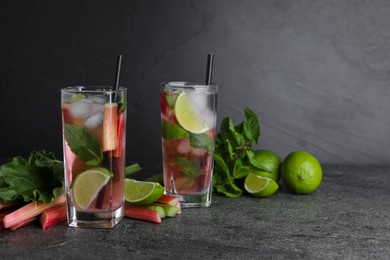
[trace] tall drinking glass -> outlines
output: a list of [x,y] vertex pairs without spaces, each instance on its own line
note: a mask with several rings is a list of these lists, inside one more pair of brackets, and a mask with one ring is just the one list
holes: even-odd
[[109,87],[87,87],[68,87],[61,90],[61,105],[62,113],[65,189],[67,200],[68,225],[72,227],[84,227],[111,228],[118,224],[123,217],[124,211],[124,185],[126,118],[126,88],[113,90]]
[[180,201],[182,207],[208,207],[211,203],[212,188],[213,160],[214,145],[216,130],[216,115],[217,95],[218,85],[214,83],[209,85],[201,83],[183,82],[171,82],[162,84],[160,98],[162,129],[162,142],[163,160],[165,193],[179,197]]

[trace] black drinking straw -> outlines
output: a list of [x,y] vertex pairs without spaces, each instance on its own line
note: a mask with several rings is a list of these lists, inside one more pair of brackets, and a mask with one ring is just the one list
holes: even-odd
[[114,86],[114,92],[115,90],[113,97],[113,102],[116,102],[117,100],[117,92],[119,88],[119,83],[120,73],[121,69],[122,55],[118,55],[117,61],[116,72]]
[[214,55],[212,54],[208,54],[207,62],[207,66],[206,75],[205,85],[210,85],[212,80],[213,61]]

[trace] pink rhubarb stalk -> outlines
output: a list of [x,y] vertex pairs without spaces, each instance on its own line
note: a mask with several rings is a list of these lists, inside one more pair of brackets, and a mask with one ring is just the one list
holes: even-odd
[[120,157],[122,153],[123,135],[124,129],[125,113],[123,112],[121,113],[120,113],[118,121],[117,138],[117,143],[116,150],[113,151],[113,156],[116,157]]
[[131,205],[126,204],[125,209],[125,213],[123,214],[127,217],[131,218],[160,224],[161,223],[161,219],[157,211],[155,210],[148,209],[134,206],[129,206]]
[[32,202],[24,206],[13,212],[8,214],[4,217],[3,222],[5,228],[9,228],[39,215],[40,214],[44,211],[50,208],[55,207],[58,205],[65,203],[66,199],[65,195],[64,194],[49,203],[46,203],[39,201]]
[[55,207],[43,211],[40,217],[40,221],[42,229],[46,229],[56,224],[66,221],[67,217],[66,202]]
[[14,225],[10,227],[8,228],[13,231],[21,227],[28,225],[33,222],[39,217],[36,216],[31,218],[18,223],[19,224]]
[[106,102],[104,111],[103,128],[102,149],[102,151],[112,151],[116,149],[117,147],[117,124],[118,122],[117,117],[117,113],[118,105],[115,103],[107,103]]
[[179,203],[179,199],[176,197],[172,195],[168,195],[164,194],[155,202],[157,203],[169,205],[174,206],[176,206],[177,203]]

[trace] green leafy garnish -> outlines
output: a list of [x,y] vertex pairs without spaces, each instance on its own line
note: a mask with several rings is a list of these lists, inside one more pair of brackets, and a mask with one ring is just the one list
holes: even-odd
[[261,166],[254,158],[254,154],[253,145],[258,143],[258,140],[260,136],[260,128],[257,116],[253,111],[248,108],[244,108],[244,112],[246,119],[238,125],[234,126],[233,121],[228,117],[223,120],[220,127],[220,131],[216,138],[214,160],[215,164],[213,178],[213,187],[216,192],[221,193],[229,197],[239,197],[242,193],[242,189],[237,184],[236,180],[244,178],[253,170],[260,170],[268,172],[268,170]]
[[183,157],[179,157],[177,158],[176,159],[177,163],[179,163],[181,167],[181,170],[187,177],[192,178],[193,178],[199,175],[200,169],[200,160],[193,160],[191,161]]
[[196,148],[205,149],[211,154],[213,153],[213,150],[212,141],[210,137],[207,133],[197,134],[190,133],[190,142],[192,147]]
[[6,201],[23,200],[26,202],[35,201],[39,200],[47,203],[63,194],[63,182],[64,178],[63,173],[63,163],[55,158],[54,153],[47,153],[44,151],[36,151],[31,153],[27,161],[21,156],[14,157],[12,161],[0,167],[0,201]]
[[102,159],[102,153],[100,147],[99,141],[91,134],[81,127],[77,125],[71,124],[66,124],[64,128],[65,130],[65,138],[70,148],[76,156],[90,166],[97,166],[101,163]]

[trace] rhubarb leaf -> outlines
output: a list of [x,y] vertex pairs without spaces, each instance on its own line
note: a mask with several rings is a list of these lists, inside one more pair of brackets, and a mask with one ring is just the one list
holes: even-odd
[[66,124],[64,128],[65,132],[65,138],[70,148],[76,155],[80,159],[90,166],[97,166],[101,163],[102,159],[102,153],[100,147],[99,141],[91,134],[81,127],[77,125],[71,124]]
[[3,181],[3,185],[0,189],[0,201],[11,201],[19,199],[22,199],[26,202],[35,201],[39,200],[48,203],[63,193],[63,174],[59,174],[63,168],[62,162],[55,159],[54,154],[43,151],[38,151],[36,152],[32,152],[27,160],[20,156],[15,157],[10,163],[5,164],[0,167],[0,177]]

